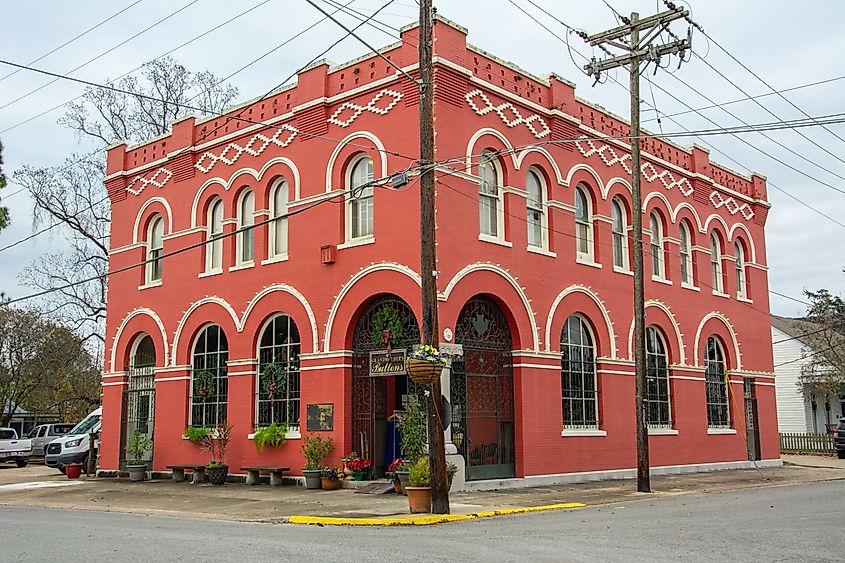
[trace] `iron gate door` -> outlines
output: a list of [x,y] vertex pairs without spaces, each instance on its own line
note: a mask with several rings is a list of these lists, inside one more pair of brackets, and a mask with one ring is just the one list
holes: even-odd
[[420,341],[420,333],[414,313],[402,299],[391,295],[385,295],[374,300],[358,318],[353,338],[352,379],[352,447],[360,456],[369,458],[373,463],[373,477],[381,477],[386,469],[385,460],[388,450],[388,414],[388,379],[395,376],[394,391],[403,394],[419,394],[418,388],[404,375],[384,377],[373,377],[370,373],[370,352],[386,349],[384,330],[391,330],[390,341],[394,350],[403,349],[409,354]]
[[757,400],[754,394],[753,380],[746,378],[744,380],[744,391],[745,421],[748,459],[754,461],[761,459],[760,452],[758,424],[757,404]]
[[[123,396],[121,435],[121,470],[125,469],[127,458],[125,449],[127,439],[136,432],[148,435],[152,441],[153,437],[155,412],[155,391],[154,368],[150,367],[143,367],[130,369],[128,386]],[[151,465],[153,454],[152,449],[145,460]]]
[[463,345],[463,357],[453,362],[451,371],[452,425],[453,442],[467,462],[466,475],[469,480],[513,477],[515,472],[514,423],[514,399],[512,361],[512,339],[507,322],[498,306],[487,297],[473,297],[462,309],[455,327],[456,343]]

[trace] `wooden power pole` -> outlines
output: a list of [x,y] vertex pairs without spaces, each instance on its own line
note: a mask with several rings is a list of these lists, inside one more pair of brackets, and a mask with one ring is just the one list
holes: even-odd
[[587,37],[587,42],[592,46],[612,47],[621,50],[623,54],[602,60],[593,59],[584,69],[598,81],[602,72],[625,65],[629,65],[630,77],[630,103],[632,180],[634,306],[635,329],[634,334],[635,368],[636,380],[635,403],[637,444],[637,491],[650,492],[650,479],[648,445],[648,425],[647,372],[645,329],[642,222],[641,167],[640,142],[640,108],[639,81],[642,61],[658,63],[662,56],[680,53],[690,48],[691,38],[676,40],[665,44],[655,45],[651,43],[675,20],[688,17],[689,12],[682,8],[674,8],[664,12],[641,19],[636,11],[619,27]]
[[[432,0],[420,0],[419,25],[419,77],[420,99],[420,220],[421,254],[422,340],[424,344],[439,347],[439,334],[437,300],[435,228],[435,195],[433,110],[434,92],[432,52],[433,38],[433,15]],[[441,383],[439,377],[432,385],[428,400],[428,421],[431,468],[432,512],[436,514],[446,514],[450,512],[446,469],[445,440],[441,414]]]

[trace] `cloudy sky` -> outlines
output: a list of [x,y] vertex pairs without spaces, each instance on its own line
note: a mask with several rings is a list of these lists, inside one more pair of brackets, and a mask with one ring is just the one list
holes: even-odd
[[[27,64],[129,5],[125,12],[34,65],[61,74],[107,52],[71,75],[98,83],[119,76],[222,23],[252,6],[259,6],[242,17],[176,51],[173,56],[192,70],[208,69],[220,77],[228,75],[324,17],[304,0],[257,0],[238,2],[215,0],[137,0],[72,2],[53,0],[38,2],[3,0],[0,39],[0,58]],[[744,141],[729,136],[707,137],[712,159],[744,173],[755,169],[769,178],[772,208],[766,229],[771,290],[801,299],[803,289],[828,288],[839,294],[845,285],[845,229],[795,200],[799,200],[845,223],[845,196],[823,183],[845,190],[845,126],[832,125],[829,132],[815,126],[801,131],[829,153],[790,130],[767,133],[774,141],[755,133],[742,135]],[[840,32],[845,3],[817,0],[797,10],[795,1],[690,0],[693,17],[713,39],[778,91],[845,76],[845,34]],[[570,35],[570,47],[515,8],[514,3],[529,11],[560,38],[567,38],[566,29],[524,0],[434,1],[441,14],[469,28],[469,42],[540,76],[555,72],[578,83],[578,95],[622,115],[628,115],[628,94],[612,80],[595,86],[579,69],[582,59],[575,51],[590,56],[593,52],[578,38]],[[668,117],[687,110],[683,102],[697,109],[712,105],[705,97],[721,104],[747,96],[708,67],[708,63],[749,94],[757,96],[771,91],[701,34],[695,34],[694,49],[705,61],[696,57],[676,71],[674,65],[643,83],[643,100],[656,106],[663,123],[645,122],[653,130],[669,132],[713,128],[707,117],[722,126],[775,121],[771,114],[749,101],[725,106],[734,116],[718,108]],[[7,176],[24,164],[59,165],[67,154],[91,148],[56,122],[63,110],[54,110],[27,123],[22,122],[78,96],[84,86],[62,80],[29,94],[52,79],[24,71],[2,79],[15,69],[0,64],[0,132]],[[243,100],[263,94],[344,34],[335,24],[327,21],[230,78]],[[60,234],[52,232],[0,253],[0,289],[15,298],[32,290],[18,284],[18,273],[38,255],[64,244]],[[532,0],[568,25],[593,33],[616,25],[613,12],[600,0]],[[784,95],[812,117],[843,112],[845,80],[833,80],[824,84],[795,89]],[[1,197],[12,213],[13,225],[0,234],[0,248],[34,233],[32,201],[11,181]],[[418,8],[414,0],[397,0],[385,8],[377,19],[396,28],[416,20]],[[328,58],[339,63],[366,53],[368,49],[350,37],[329,52]],[[607,0],[619,12],[647,15],[661,8],[657,1]],[[804,115],[775,95],[759,100],[781,119],[798,119]],[[802,314],[802,304],[772,295],[772,312],[787,315]],[[360,34],[373,45],[383,46],[396,40],[382,31],[364,27]],[[351,7],[370,13],[383,5],[382,0],[353,0]],[[129,38],[186,6],[183,10],[127,42]],[[654,119],[655,111],[648,109],[642,119]],[[702,140],[678,138],[685,145]],[[676,24],[675,30],[686,33],[686,25]]]

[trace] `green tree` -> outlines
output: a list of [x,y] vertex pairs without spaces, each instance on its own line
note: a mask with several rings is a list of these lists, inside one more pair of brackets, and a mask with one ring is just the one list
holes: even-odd
[[830,401],[845,392],[845,302],[840,296],[834,295],[824,288],[816,292],[804,291],[810,302],[805,319],[808,323],[808,329],[801,340],[806,346],[801,350],[805,361],[802,366],[797,385],[805,397],[818,396]]

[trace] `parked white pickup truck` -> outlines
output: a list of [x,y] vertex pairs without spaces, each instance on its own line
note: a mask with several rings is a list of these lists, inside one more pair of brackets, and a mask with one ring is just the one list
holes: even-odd
[[32,442],[28,439],[19,439],[16,430],[11,428],[0,428],[0,462],[10,461],[14,461],[18,467],[25,467],[32,452]]

